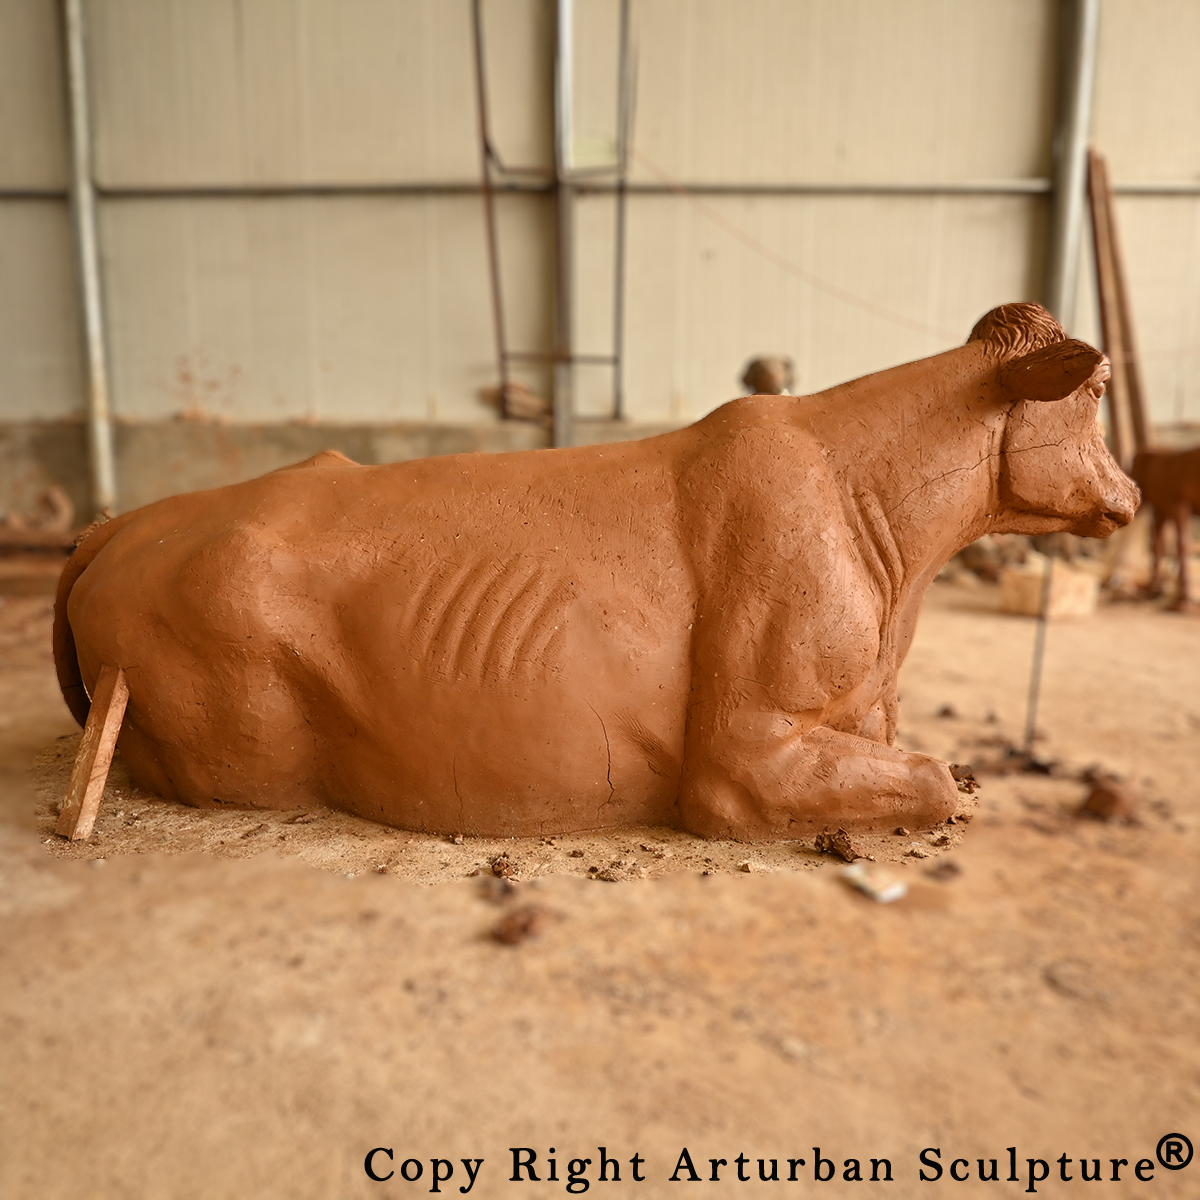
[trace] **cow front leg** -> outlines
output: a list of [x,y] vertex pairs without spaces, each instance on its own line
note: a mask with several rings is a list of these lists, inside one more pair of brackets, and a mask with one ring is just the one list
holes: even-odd
[[1162,576],[1162,566],[1167,550],[1166,542],[1167,536],[1168,516],[1156,506],[1153,511],[1153,525],[1151,539],[1152,568],[1149,582],[1144,590],[1144,595],[1149,599],[1156,599],[1163,595]]
[[889,697],[881,698],[867,713],[857,731],[860,736],[870,741],[890,745],[894,744],[896,736],[898,705],[894,693]]
[[796,719],[781,713],[745,714],[712,739],[694,739],[687,749],[681,782],[681,818],[686,829],[706,837],[751,841],[807,838],[827,827],[859,832],[888,833],[901,826],[916,830],[933,828],[955,813],[958,803],[957,787],[945,763],[923,754],[905,752],[876,741],[818,726],[799,732]]
[[1176,600],[1170,607],[1173,612],[1194,612],[1196,607],[1191,599],[1189,575],[1189,562],[1191,551],[1191,521],[1192,515],[1190,507],[1186,502],[1180,502],[1174,510],[1173,517],[1176,530],[1176,540],[1178,559],[1178,592]]

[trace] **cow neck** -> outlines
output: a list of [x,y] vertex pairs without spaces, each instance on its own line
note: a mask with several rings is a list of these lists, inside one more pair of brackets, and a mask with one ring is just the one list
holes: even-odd
[[864,563],[876,581],[884,609],[895,611],[909,594],[919,599],[932,578],[953,553],[988,531],[998,504],[997,468],[1004,417],[996,406],[988,377],[994,368],[977,342],[929,359],[868,376],[814,397],[806,422],[825,447],[827,460],[840,483],[848,523],[858,536]]

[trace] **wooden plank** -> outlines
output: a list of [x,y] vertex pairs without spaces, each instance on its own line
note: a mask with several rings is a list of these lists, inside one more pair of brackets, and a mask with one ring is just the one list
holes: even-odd
[[1111,365],[1111,378],[1107,388],[1111,447],[1114,458],[1125,470],[1130,467],[1134,451],[1134,437],[1129,416],[1129,387],[1127,371],[1127,354],[1112,246],[1111,195],[1104,158],[1092,148],[1088,150],[1088,187],[1103,345]]
[[101,670],[92,698],[91,706],[69,785],[56,828],[56,833],[72,840],[87,839],[92,832],[120,730],[128,699],[128,688],[122,668],[104,664]]
[[1114,199],[1110,180],[1105,166],[1104,177],[1108,230],[1108,244],[1119,314],[1127,391],[1128,414],[1131,428],[1134,453],[1146,447],[1148,439],[1139,356],[1137,352],[1134,326],[1116,220]]

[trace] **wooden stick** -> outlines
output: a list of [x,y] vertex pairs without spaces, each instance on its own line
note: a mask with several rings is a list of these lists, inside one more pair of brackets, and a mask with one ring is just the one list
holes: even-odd
[[1148,440],[1140,365],[1115,213],[1115,202],[1105,163],[1104,173],[1105,203],[1107,214],[1109,253],[1111,258],[1123,347],[1128,409],[1132,430],[1134,453],[1146,447]]
[[69,785],[56,828],[56,834],[75,840],[88,839],[94,826],[128,700],[128,688],[122,668],[105,664],[101,669]]
[[1094,149],[1088,149],[1088,187],[1095,256],[1096,276],[1104,349],[1110,360],[1112,376],[1107,389],[1112,455],[1124,469],[1129,467],[1133,458],[1135,436],[1129,426],[1129,387],[1127,371],[1127,350],[1121,318],[1121,309],[1115,265],[1112,249],[1111,196],[1105,161]]

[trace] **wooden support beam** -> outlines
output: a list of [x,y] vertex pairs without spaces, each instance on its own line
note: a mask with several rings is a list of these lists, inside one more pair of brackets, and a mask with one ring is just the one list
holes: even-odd
[[1129,307],[1121,303],[1121,284],[1118,278],[1112,224],[1112,190],[1104,157],[1093,150],[1087,150],[1087,198],[1091,205],[1092,227],[1092,243],[1096,252],[1096,285],[1100,307],[1100,329],[1103,335],[1104,349],[1113,370],[1108,389],[1109,415],[1109,435],[1112,455],[1124,470],[1128,471],[1138,444],[1130,400],[1129,367],[1130,355],[1121,314]]
[[1117,226],[1111,181],[1105,168],[1106,205],[1108,210],[1109,244],[1122,334],[1129,414],[1134,453],[1146,448],[1149,440],[1146,421],[1140,362],[1136,344],[1136,337]]
[[128,700],[128,688],[122,668],[105,664],[102,668],[91,701],[91,706],[68,788],[56,828],[56,834],[75,840],[87,839],[91,834],[97,815]]

